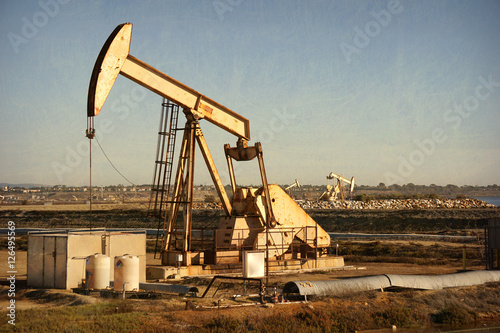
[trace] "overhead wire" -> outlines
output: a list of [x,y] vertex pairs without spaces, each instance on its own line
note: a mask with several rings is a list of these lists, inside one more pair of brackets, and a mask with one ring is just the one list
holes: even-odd
[[89,220],[89,230],[92,230],[92,221],[93,223],[92,216],[92,151],[91,147],[92,147],[91,139],[89,137],[89,213],[90,211]]
[[93,223],[92,214],[92,141],[91,141],[95,136],[94,121],[94,117],[87,117],[87,125],[86,136],[89,140],[89,214],[89,230],[92,230],[92,221]]
[[134,186],[136,186],[136,185],[123,175],[115,166],[109,158],[105,152],[97,139],[97,137],[95,137],[97,143],[102,152],[108,161],[118,174],[125,180],[129,183]]
[[[100,144],[96,136],[94,137],[93,137],[96,141],[99,147],[103,154],[114,169],[121,177],[129,183],[134,186],[136,186],[136,184],[132,182],[121,173],[112,162],[105,152],[101,145]],[[144,204],[145,203],[141,203],[141,205],[147,207],[145,208],[149,208],[149,206]]]

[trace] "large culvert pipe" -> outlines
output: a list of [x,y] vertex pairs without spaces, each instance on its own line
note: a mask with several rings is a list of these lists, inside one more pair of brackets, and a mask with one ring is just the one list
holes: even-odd
[[483,283],[500,281],[500,271],[470,271],[460,273],[441,275],[395,275],[391,274],[383,275],[351,278],[339,280],[313,281],[293,281],[286,283],[283,289],[283,294],[299,294],[303,296],[309,295],[326,296],[332,296],[350,293],[394,287],[405,288],[434,290],[438,289],[469,286],[483,284]]

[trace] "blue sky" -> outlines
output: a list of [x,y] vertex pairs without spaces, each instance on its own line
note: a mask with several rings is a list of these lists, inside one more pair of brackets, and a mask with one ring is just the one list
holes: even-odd
[[[252,1],[241,0],[197,1],[90,1],[64,0],[12,1],[0,2],[0,182],[79,185],[89,183],[88,141],[85,137],[87,90],[94,62],[105,40],[119,23],[134,23],[130,54],[224,105],[250,120],[252,141],[262,142],[269,183],[290,184],[297,178],[302,184],[324,184],[326,175],[332,172],[356,178],[358,184],[396,183],[477,185],[498,184],[500,179],[500,37],[500,2],[496,1]],[[97,135],[105,152],[121,173],[136,184],[151,183],[153,171],[161,98],[123,77],[119,77],[96,121]],[[235,144],[236,138],[207,122],[200,123],[223,180],[227,182],[223,143]],[[128,184],[112,167],[94,142],[92,150],[94,185]],[[257,162],[238,163],[237,177],[240,184],[259,184]],[[200,154],[194,179],[197,184],[212,184]]]

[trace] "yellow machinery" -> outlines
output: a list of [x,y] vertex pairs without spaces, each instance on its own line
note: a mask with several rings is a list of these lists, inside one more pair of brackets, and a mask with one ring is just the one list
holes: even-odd
[[[98,115],[118,75],[120,74],[170,101],[181,108],[186,118],[173,190],[170,195],[163,195],[162,189],[155,189],[156,195],[164,196],[163,203],[169,203],[160,215],[165,219],[161,255],[163,265],[174,265],[180,263],[184,266],[201,263],[214,264],[240,262],[242,251],[260,250],[268,253],[268,259],[282,259],[296,257],[305,257],[316,258],[325,256],[326,248],[330,246],[330,236],[277,185],[268,185],[265,171],[261,143],[249,145],[250,135],[249,121],[236,113],[150,66],[129,54],[132,29],[132,23],[126,23],[118,26],[107,39],[98,57],[93,70],[89,88],[87,118],[87,136],[90,140],[95,136],[94,117]],[[225,215],[220,221],[219,226],[215,233],[212,245],[201,249],[193,249],[192,223],[195,147],[196,143],[200,149],[220,199]],[[226,143],[224,147],[233,195],[231,200],[226,192],[205,140],[199,122],[203,119],[238,137],[235,148]],[[262,182],[261,188],[237,187],[232,161],[248,161],[257,158]],[[182,211],[183,226],[179,227],[177,221],[178,211]]]
[[[346,193],[343,183],[347,184],[349,187],[349,193],[351,197],[354,189],[355,181],[354,177],[351,178],[351,180],[347,179],[346,178],[332,172],[327,176],[327,190],[320,196],[319,200],[322,201],[337,201],[335,200],[344,201],[346,198]],[[333,184],[331,186],[328,182],[329,180],[333,180]]]
[[290,197],[293,198],[292,190],[295,186],[296,187],[299,189],[301,188],[301,186],[298,180],[296,178],[294,183],[290,185],[285,188],[285,191],[287,191]]

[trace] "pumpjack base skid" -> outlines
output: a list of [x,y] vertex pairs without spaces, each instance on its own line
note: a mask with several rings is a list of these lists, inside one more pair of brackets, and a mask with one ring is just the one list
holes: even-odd
[[[225,264],[193,264],[189,266],[161,265],[151,265],[146,267],[146,276],[147,280],[166,280],[179,275],[180,277],[191,276],[203,276],[227,274],[231,274],[242,275],[242,263],[227,263]],[[335,256],[330,255],[315,259],[311,258],[278,260],[270,260],[269,265],[269,274],[275,273],[319,271],[332,270],[340,270],[345,269],[344,260],[343,256]]]

